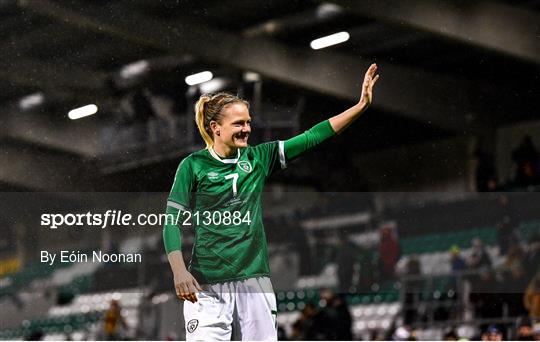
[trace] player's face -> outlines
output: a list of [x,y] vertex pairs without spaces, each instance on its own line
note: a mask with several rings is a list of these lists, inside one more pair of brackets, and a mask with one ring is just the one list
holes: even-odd
[[232,148],[236,148],[247,147],[248,143],[248,139],[251,131],[251,118],[249,114],[249,111],[246,105],[242,103],[234,103],[227,106],[223,109],[223,116],[220,124],[217,124],[216,131],[219,130],[219,136],[214,132],[214,138],[219,140],[226,145]]

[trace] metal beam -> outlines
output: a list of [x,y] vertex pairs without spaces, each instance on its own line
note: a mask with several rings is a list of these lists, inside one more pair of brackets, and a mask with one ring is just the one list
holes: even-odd
[[[160,49],[167,52],[190,53],[203,59],[216,62],[246,70],[251,70],[280,81],[337,97],[354,101],[358,99],[363,75],[371,61],[364,61],[358,58],[328,51],[314,51],[286,46],[275,42],[257,38],[248,38],[221,31],[199,24],[188,18],[181,18],[173,22],[153,19],[146,16],[131,12],[127,16],[125,8],[111,6],[107,11],[87,9],[82,10],[84,15],[61,5],[45,1],[24,2],[28,8],[39,14],[57,19],[75,26],[121,38],[134,43]],[[471,107],[472,99],[484,88],[477,83],[432,73],[419,69],[398,66],[388,63],[381,63],[380,68],[382,76],[381,81],[377,86],[374,106],[399,115],[451,130],[468,133],[475,129],[467,117],[478,117]]]
[[40,191],[49,191],[53,192],[66,191],[72,191],[88,189],[90,184],[88,174],[80,178],[82,166],[80,161],[71,155],[67,155],[44,153],[27,148],[16,146],[12,146],[3,142],[0,146],[0,182],[14,186]]
[[[264,37],[273,36],[287,32],[292,32],[312,27],[320,26],[339,17],[343,12],[341,7],[330,4],[322,4],[300,12],[292,13],[277,18],[273,18],[261,23],[254,25],[243,30],[243,34],[247,37]],[[245,5],[245,2],[241,1],[239,5]]]
[[57,45],[68,44],[72,43],[77,40],[70,34],[65,34],[59,35],[53,26],[46,25],[20,35],[11,36],[1,43],[0,48],[2,52],[3,66],[0,70],[0,78],[4,79],[14,85],[20,85],[33,87],[37,87],[43,90],[51,92],[58,88],[71,89],[75,91],[86,90],[95,91],[102,88],[107,75],[99,71],[73,66],[71,63],[67,65],[63,65],[25,57],[26,53],[35,48],[37,42],[41,43],[46,42]]
[[76,95],[78,91],[95,91],[103,87],[106,75],[100,72],[88,70],[71,66],[66,68],[54,63],[50,63],[42,61],[37,61],[23,57],[11,55],[3,58],[7,58],[0,69],[0,78],[6,80],[14,86],[19,85],[39,88],[46,91],[53,92],[60,89],[64,90],[69,89],[73,90],[73,94]]
[[65,120],[56,120],[54,125],[46,118],[41,115],[37,115],[30,113],[25,113],[23,115],[12,113],[5,113],[4,118],[4,135],[7,137],[65,152],[79,155],[86,158],[94,158],[100,154],[100,147],[99,140],[101,125],[95,123],[95,120],[79,120],[75,121]]
[[538,43],[540,14],[534,11],[529,11],[517,7],[491,1],[479,1],[459,2],[423,0],[405,0],[401,1],[379,0],[364,0],[360,1],[336,0],[335,2],[341,5],[346,9],[363,16],[401,25],[406,25],[465,43],[492,50],[516,58],[535,63],[540,63],[540,44]]
[[[2,42],[0,48],[5,62],[0,70],[0,78],[7,81],[12,87],[21,86],[40,89],[44,92],[46,102],[53,103],[67,101],[79,100],[81,105],[88,104],[84,101],[97,102],[101,109],[111,107],[112,103],[106,98],[110,95],[104,91],[104,85],[107,74],[74,66],[70,63],[64,65],[31,59],[24,56],[26,51],[31,48],[34,42],[46,40],[59,44],[72,42],[74,38],[69,35],[56,35],[50,30],[39,28],[35,30]],[[3,128],[1,135],[10,138],[69,153],[75,153],[88,158],[95,157],[99,152],[98,140],[101,125],[86,120],[74,122],[55,120],[54,126],[47,117],[30,112],[26,112],[22,116],[20,109],[13,105],[4,105],[3,114],[0,120]]]

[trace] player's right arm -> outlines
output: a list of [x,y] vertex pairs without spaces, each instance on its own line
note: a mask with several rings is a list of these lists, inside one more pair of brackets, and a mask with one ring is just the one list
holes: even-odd
[[182,222],[181,218],[183,211],[189,211],[191,193],[194,187],[194,176],[189,159],[189,157],[181,162],[178,168],[172,188],[167,201],[167,217],[163,231],[163,236],[166,253],[173,273],[175,291],[178,297],[182,300],[197,301],[196,294],[201,289],[196,280],[187,269],[184,262],[181,251],[181,244],[182,234],[178,223]]

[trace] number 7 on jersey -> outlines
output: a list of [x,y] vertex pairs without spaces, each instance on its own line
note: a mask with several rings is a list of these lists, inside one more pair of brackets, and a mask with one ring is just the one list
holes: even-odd
[[233,179],[233,186],[232,184],[233,192],[233,196],[236,197],[237,193],[237,181],[239,176],[238,173],[235,173],[227,175],[223,178],[228,179]]

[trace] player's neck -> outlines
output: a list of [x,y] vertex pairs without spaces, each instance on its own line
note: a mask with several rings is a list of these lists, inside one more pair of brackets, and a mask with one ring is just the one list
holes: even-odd
[[234,148],[223,144],[215,144],[212,148],[219,157],[224,158],[232,158],[236,157],[238,152],[238,148]]

